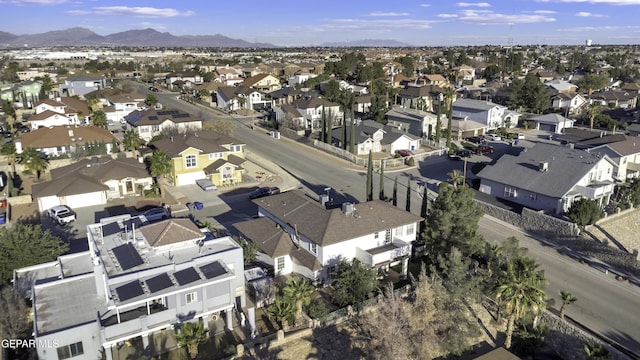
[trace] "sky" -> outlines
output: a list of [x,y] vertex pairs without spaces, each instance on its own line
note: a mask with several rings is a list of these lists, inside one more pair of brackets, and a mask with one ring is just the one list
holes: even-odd
[[282,46],[312,46],[330,42],[342,42],[369,39],[394,40],[416,46],[493,45],[521,45],[538,44],[561,45],[582,45],[589,39],[595,44],[640,44],[640,0],[498,0],[483,2],[458,2],[446,0],[323,0],[319,1],[273,0],[214,1],[210,0],[139,1],[107,0],[0,0],[0,30],[18,35],[31,34],[83,26],[102,36],[128,30],[150,28],[175,35],[222,35],[251,42],[262,42]]

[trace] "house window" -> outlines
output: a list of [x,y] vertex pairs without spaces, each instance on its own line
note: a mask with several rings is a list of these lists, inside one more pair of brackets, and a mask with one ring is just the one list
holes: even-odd
[[79,342],[72,344],[65,346],[64,346],[57,348],[58,358],[61,359],[67,359],[84,354],[82,342]]
[[158,132],[160,129],[159,125],[152,125],[151,127],[151,131],[154,132]]
[[517,197],[517,192],[515,188],[509,187],[505,187],[504,191],[504,195],[505,197],[509,197],[513,198]]
[[192,168],[197,166],[197,159],[196,155],[187,155],[185,158],[185,164],[187,168]]
[[531,193],[530,196],[530,200],[533,201],[537,201],[537,194],[533,193]]
[[413,224],[408,224],[406,227],[406,233],[405,231],[406,236],[411,236],[415,235],[415,224],[411,223]]
[[231,147],[231,151],[234,152],[241,152],[242,146],[240,145],[232,145]]
[[379,238],[379,232],[375,232],[374,234],[374,238],[377,239]]
[[212,153],[208,155],[209,159],[209,160],[213,160],[217,159],[222,158],[222,153]]
[[310,244],[310,250],[313,254],[317,254],[317,244],[316,244],[312,242]]
[[190,292],[192,293],[187,293],[185,297],[187,305],[188,304],[198,301],[197,300],[197,292]]
[[402,227],[398,227],[394,229],[394,236],[402,236],[403,234],[403,227],[401,226]]
[[282,271],[284,268],[285,264],[285,260],[283,256],[277,258],[277,265],[276,270],[278,271]]
[[392,239],[391,236],[391,229],[387,229],[385,233],[385,244],[386,244],[390,243]]

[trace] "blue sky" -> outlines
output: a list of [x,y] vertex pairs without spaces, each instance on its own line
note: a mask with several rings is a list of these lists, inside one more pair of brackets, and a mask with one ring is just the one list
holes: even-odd
[[30,34],[79,26],[87,28],[102,35],[133,29],[151,28],[176,35],[208,35],[219,34],[248,41],[266,42],[282,46],[307,46],[325,43],[366,39],[391,39],[418,46],[506,44],[583,44],[589,38],[596,44],[640,44],[640,0],[512,0],[459,2],[444,0],[378,0],[266,1],[156,0],[152,1],[76,0],[0,0],[1,19],[0,30],[16,34]]

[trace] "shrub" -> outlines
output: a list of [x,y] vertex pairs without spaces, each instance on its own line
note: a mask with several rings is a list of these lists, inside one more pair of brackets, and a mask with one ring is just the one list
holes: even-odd
[[573,222],[582,227],[593,224],[602,217],[602,210],[599,205],[597,201],[583,198],[574,202],[569,210],[567,215]]
[[410,157],[406,160],[406,164],[409,166],[413,166],[415,165],[415,161],[413,157]]
[[324,321],[329,314],[329,310],[327,306],[321,298],[317,297],[311,300],[309,304],[304,307],[304,311],[308,314],[308,316],[315,320]]

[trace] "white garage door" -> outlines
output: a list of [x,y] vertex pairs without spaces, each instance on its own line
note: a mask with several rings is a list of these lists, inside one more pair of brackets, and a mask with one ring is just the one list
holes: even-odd
[[46,197],[42,197],[38,198],[38,202],[39,210],[41,211],[45,211],[55,206],[56,206],[60,205],[60,201],[58,197],[56,196],[48,196]]
[[96,192],[84,194],[74,195],[64,197],[64,203],[73,209],[97,205],[102,205],[106,204],[106,197],[105,193],[101,191],[102,192]]
[[206,178],[206,177],[203,171],[199,171],[190,173],[182,174],[178,174],[177,177],[177,182],[176,186],[180,186],[184,185],[195,184],[196,180]]

